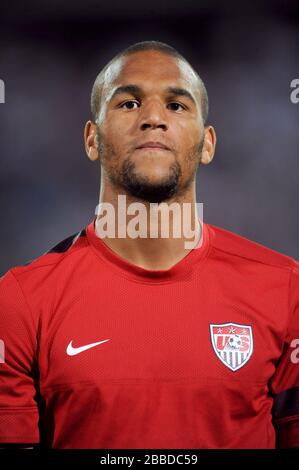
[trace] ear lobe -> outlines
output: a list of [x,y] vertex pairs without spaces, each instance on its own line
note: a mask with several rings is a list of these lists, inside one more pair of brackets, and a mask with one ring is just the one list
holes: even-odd
[[202,154],[201,163],[204,164],[209,164],[211,162],[212,158],[209,153],[208,151],[204,150],[203,150]]

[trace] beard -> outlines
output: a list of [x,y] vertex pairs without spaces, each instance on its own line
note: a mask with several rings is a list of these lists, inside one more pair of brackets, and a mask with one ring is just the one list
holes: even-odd
[[147,177],[139,175],[135,170],[135,164],[127,158],[122,165],[120,177],[122,182],[123,187],[128,193],[132,197],[151,203],[159,203],[168,200],[177,194],[178,190],[181,173],[181,166],[176,162],[170,166],[168,175],[158,183],[152,183]]
[[133,198],[151,203],[160,203],[175,197],[180,197],[191,185],[195,178],[197,169],[200,164],[204,138],[197,144],[192,147],[186,157],[186,161],[191,172],[186,182],[181,187],[181,181],[182,169],[180,163],[176,160],[169,168],[169,174],[158,182],[152,183],[146,176],[137,174],[135,164],[128,158],[122,162],[121,168],[117,167],[117,153],[111,144],[104,144],[100,131],[97,126],[97,148],[100,159],[102,162],[103,168],[113,186],[124,192]]

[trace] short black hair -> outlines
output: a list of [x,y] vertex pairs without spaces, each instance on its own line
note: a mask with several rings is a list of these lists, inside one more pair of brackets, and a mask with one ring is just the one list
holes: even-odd
[[128,56],[136,52],[142,51],[155,50],[166,54],[181,60],[189,65],[197,77],[199,82],[201,98],[201,107],[203,122],[206,124],[209,106],[208,101],[208,96],[206,88],[202,79],[187,60],[174,47],[162,42],[154,40],[138,42],[121,51],[112,58],[99,73],[93,85],[91,96],[91,112],[95,123],[100,109],[101,97],[104,75],[110,65],[120,58]]

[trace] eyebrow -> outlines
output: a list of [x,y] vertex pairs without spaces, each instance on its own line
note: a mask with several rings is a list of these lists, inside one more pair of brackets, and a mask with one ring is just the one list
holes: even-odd
[[114,90],[114,91],[110,99],[111,102],[116,96],[117,96],[121,94],[126,94],[124,93],[135,95],[143,95],[142,89],[138,86],[137,85],[129,84],[130,85],[126,85],[120,86]]
[[196,101],[192,94],[187,90],[183,88],[177,87],[168,87],[167,90],[168,93],[175,96],[182,96],[187,98],[195,105],[196,105]]
[[[128,84],[128,85],[119,86],[119,87],[115,89],[110,99],[110,101],[120,94],[126,94],[124,93],[135,95],[144,96],[144,93],[142,89],[137,85],[132,84]],[[181,96],[185,97],[191,101],[194,105],[196,105],[196,101],[192,94],[187,90],[183,88],[177,87],[168,87],[166,90],[167,93],[172,95],[175,96]]]

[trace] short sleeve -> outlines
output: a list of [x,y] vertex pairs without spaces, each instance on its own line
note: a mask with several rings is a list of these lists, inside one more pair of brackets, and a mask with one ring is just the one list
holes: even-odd
[[33,317],[19,284],[10,269],[0,280],[0,443],[39,443],[39,429],[38,424],[39,416],[36,398],[35,376],[36,364],[36,334],[34,326]]
[[274,396],[273,418],[277,433],[277,447],[281,447],[285,448],[292,447],[299,447],[299,263],[296,262],[296,266],[292,271],[290,276],[289,293],[289,301],[290,317],[288,330],[285,338],[283,352],[271,384],[271,390]]

